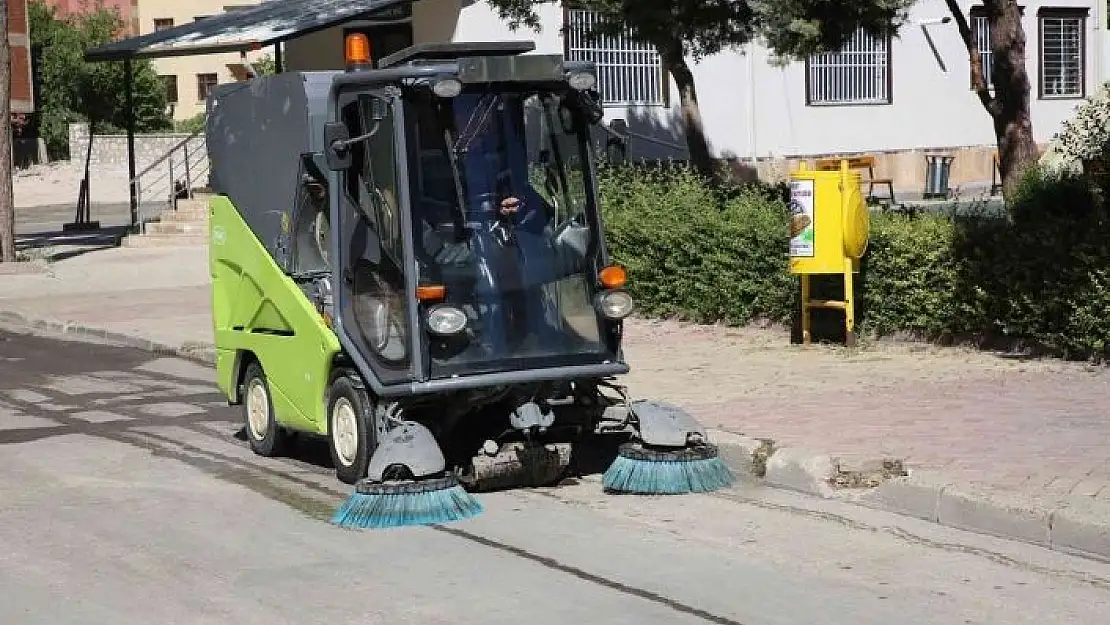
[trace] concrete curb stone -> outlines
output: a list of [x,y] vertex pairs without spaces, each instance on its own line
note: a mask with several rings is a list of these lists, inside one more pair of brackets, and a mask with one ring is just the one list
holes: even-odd
[[111,331],[91,325],[49,319],[31,318],[17,312],[0,310],[0,323],[6,323],[57,334],[103,340],[165,356],[174,356],[206,364],[214,364],[214,347],[205,344],[199,345],[188,344],[178,347],[172,346],[130,335]]
[[707,433],[710,440],[713,444],[717,445],[720,458],[727,464],[732,471],[746,477],[761,478],[765,476],[767,459],[773,454],[773,442],[766,439],[757,439],[718,429],[707,428]]
[[939,507],[942,494],[950,484],[940,476],[915,471],[906,477],[891,479],[874,488],[852,497],[854,502],[863,506],[897,513],[939,524]]
[[834,497],[833,483],[839,472],[836,461],[832,456],[798,448],[782,448],[775,451],[767,461],[767,470],[763,481],[770,486],[797,491],[823,498]]
[[1052,514],[1049,532],[1049,538],[1052,549],[1073,555],[1110,562],[1110,504],[1095,499],[1082,499],[1057,507]]
[[[1085,499],[1063,504],[1049,502],[1015,492],[954,484],[941,474],[927,471],[905,472],[899,461],[869,459],[853,464],[837,457],[797,448],[776,448],[773,441],[710,428],[707,432],[711,441],[717,444],[721,458],[738,474],[759,479],[765,485],[799,492],[823,498],[836,498],[870,508],[929,521],[944,526],[1042,546],[1055,551],[1110,563],[1110,504]],[[16,312],[0,310],[0,322],[60,334],[104,340],[162,355],[175,356],[210,366],[215,364],[215,348],[209,343],[187,343],[176,347],[83,324],[44,319],[33,319]],[[851,481],[879,481],[864,488],[838,488],[837,484],[845,484],[845,474],[856,474]],[[897,476],[875,478],[876,473],[891,473]]]

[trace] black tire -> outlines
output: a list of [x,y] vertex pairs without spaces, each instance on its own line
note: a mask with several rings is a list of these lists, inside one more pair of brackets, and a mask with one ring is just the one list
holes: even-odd
[[[329,452],[339,480],[347,484],[354,484],[366,476],[371,456],[377,445],[377,436],[372,424],[373,405],[366,391],[362,389],[346,374],[339,374],[333,381],[329,389],[327,408],[327,425]],[[343,423],[336,427],[342,417]],[[353,414],[347,413],[348,408]]]
[[[284,451],[289,434],[278,423],[275,416],[269,384],[262,367],[256,362],[251,362],[244,373],[242,394],[243,418],[247,439],[253,452],[264,457],[278,456]],[[256,407],[262,410],[257,421],[251,418]]]

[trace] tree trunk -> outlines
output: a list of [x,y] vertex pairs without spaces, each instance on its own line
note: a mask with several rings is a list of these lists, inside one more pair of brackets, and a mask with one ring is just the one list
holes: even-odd
[[12,175],[12,140],[10,43],[8,33],[8,0],[0,0],[0,262],[14,262],[16,258],[14,235],[15,220]]
[[1000,174],[1004,199],[1008,201],[1012,199],[1017,186],[1025,173],[1039,159],[1039,149],[1034,139],[1030,109],[1031,86],[1026,66],[1026,38],[1021,22],[1021,11],[1015,0],[983,0],[990,27],[994,94],[992,95],[983,75],[982,60],[970,27],[956,0],[945,0],[956,23],[969,54],[973,87],[981,102],[992,119],[998,149]]
[[712,181],[717,180],[717,174],[706,138],[693,73],[686,61],[684,45],[679,39],[673,39],[657,46],[664,68],[674,79],[679,93],[681,118],[692,165],[702,175]]
[[1031,84],[1026,67],[1026,37],[1022,27],[1020,10],[1015,0],[993,0],[985,3],[988,11],[991,28],[991,45],[995,61],[993,65],[996,97],[1001,103],[999,114],[994,116],[994,124],[999,152],[999,167],[1002,180],[1004,197],[1011,198],[1022,176],[1039,159],[1039,149],[1034,139],[1030,109]]

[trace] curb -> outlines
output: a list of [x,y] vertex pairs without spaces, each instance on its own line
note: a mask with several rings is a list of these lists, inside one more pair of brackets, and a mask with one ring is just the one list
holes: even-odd
[[905,472],[900,461],[871,459],[852,461],[796,448],[775,448],[772,441],[751,438],[722,430],[708,429],[709,435],[732,470],[745,477],[755,478],[764,485],[824,499],[838,500],[868,508],[923,520],[946,527],[1042,547],[1053,551],[1110,563],[1110,503],[1089,499],[1062,502],[1005,490],[956,484],[939,473],[924,471]]
[[107,341],[161,355],[178,357],[200,363],[215,366],[215,354],[213,345],[187,343],[177,347],[125,334],[109,331],[99,327],[73,322],[66,322],[48,319],[31,318],[13,311],[0,311],[0,322],[21,326],[36,330],[73,337]]
[[[1065,503],[1049,501],[1011,491],[953,484],[941,474],[925,471],[906,472],[901,459],[846,459],[796,448],[776,448],[773,440],[750,437],[721,429],[706,428],[710,438],[718,447],[720,456],[734,472],[768,486],[826,499],[835,499],[952,528],[1043,547],[1053,551],[1110,563],[1110,504],[1091,499]],[[178,357],[213,367],[215,363],[214,345],[203,343],[187,343],[176,347],[79,323],[30,318],[17,312],[0,311],[0,322],[58,334],[108,341],[166,356]]]

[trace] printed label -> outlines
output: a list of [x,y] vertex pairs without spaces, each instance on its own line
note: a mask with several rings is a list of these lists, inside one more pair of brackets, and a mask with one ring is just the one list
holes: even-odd
[[793,180],[791,184],[791,213],[789,225],[790,231],[790,257],[814,257],[814,180]]

